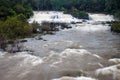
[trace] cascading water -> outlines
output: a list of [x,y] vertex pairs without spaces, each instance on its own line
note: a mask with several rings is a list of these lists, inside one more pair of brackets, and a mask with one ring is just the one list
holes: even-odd
[[[66,29],[58,31],[55,35],[48,35],[40,36],[45,40],[37,40],[35,36],[35,38],[26,38],[27,42],[24,43],[24,46],[28,49],[34,51],[34,53],[32,53],[32,55],[27,52],[22,52],[14,54],[4,53],[6,52],[0,52],[0,80],[53,80],[82,80],[94,80],[96,79],[88,78],[91,77],[95,77],[95,74],[99,75],[102,71],[100,70],[104,70],[104,67],[107,67],[110,62],[110,61],[106,59],[111,57],[111,55],[119,53],[120,47],[119,48],[120,43],[120,39],[119,35],[113,35],[110,31],[110,27],[106,24],[102,24],[102,22],[110,21],[114,20],[112,16],[108,15],[100,14],[89,14],[91,20],[86,20],[88,21],[78,24],[74,24],[71,29]],[[31,22],[35,20],[39,22],[40,23],[43,21],[50,21],[63,22],[65,21],[69,23],[72,21],[83,21],[72,17],[71,15],[64,15],[63,13],[59,12],[34,12],[34,16],[29,20]],[[53,20],[51,17],[56,16],[57,14],[58,18]],[[89,76],[89,77],[80,77],[81,76]],[[68,76],[69,77],[64,77],[64,76]]]

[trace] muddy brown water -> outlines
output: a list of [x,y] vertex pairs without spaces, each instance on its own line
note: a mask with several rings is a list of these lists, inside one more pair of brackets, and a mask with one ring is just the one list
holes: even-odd
[[[32,55],[27,52],[22,52],[14,54],[4,53],[6,52],[0,52],[0,80],[50,80],[56,78],[58,78],[64,76],[80,76],[82,72],[82,74],[87,73],[87,71],[93,73],[95,69],[102,67],[97,64],[104,62],[108,58],[116,54],[120,54],[120,35],[118,34],[112,33],[108,24],[101,24],[101,22],[104,22],[113,20],[112,16],[108,15],[100,14],[89,14],[92,19],[93,20],[88,20],[88,21],[81,24],[74,24],[71,29],[68,29],[62,30],[58,32],[57,31],[55,35],[45,35],[41,37],[45,40],[38,40],[36,39],[39,35],[34,38],[25,38],[29,41],[23,44],[27,49],[32,50],[34,51],[33,55]],[[97,57],[96,55],[92,54],[97,54]],[[102,57],[98,57],[98,55],[100,56]]]

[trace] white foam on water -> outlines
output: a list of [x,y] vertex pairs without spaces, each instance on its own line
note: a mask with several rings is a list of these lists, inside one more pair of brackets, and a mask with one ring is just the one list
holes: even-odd
[[57,79],[51,79],[54,80],[97,80],[89,77],[80,76],[82,77],[64,77]]
[[103,68],[99,69],[96,70],[96,75],[99,76],[103,77],[108,76],[113,78],[113,80],[119,80],[120,78],[120,64],[116,65],[115,65]]
[[4,58],[4,55],[8,53],[6,52],[1,52],[0,50],[0,58]]
[[114,59],[109,59],[109,63],[110,62],[117,64],[120,64],[120,59],[118,58],[112,58]]
[[23,63],[18,65],[23,66],[27,64],[31,64],[31,66],[35,66],[42,63],[43,62],[41,58],[39,57],[33,56],[35,55],[30,55],[29,53],[25,52],[20,52],[15,55],[8,58],[24,58],[22,62]]
[[[67,48],[72,46],[80,48],[81,46],[85,46],[97,48],[102,47],[99,50],[102,48],[107,46],[108,48],[112,46],[113,45],[106,45],[104,44],[111,42],[106,40],[105,41],[106,37],[111,36],[110,38],[112,38],[111,34],[107,34],[110,29],[111,28],[107,25],[104,25],[100,23],[94,25],[92,24],[101,21],[109,21],[113,20],[113,17],[111,15],[99,14],[89,14],[89,15],[92,19],[93,20],[88,20],[85,22],[81,23],[81,25],[72,25],[72,28],[70,29],[61,30],[55,33],[55,35],[46,35],[40,36],[44,39],[42,40],[28,39],[28,42],[24,43],[24,46],[28,49],[33,50],[35,55],[40,56],[42,57],[47,56],[51,53],[48,52],[53,51],[60,52]],[[62,13],[64,12],[47,11],[41,11],[37,12],[34,12],[34,16],[29,20],[33,21],[35,20],[39,22],[46,20],[51,19],[52,16],[54,15],[54,16],[58,15],[59,17],[60,18],[54,20],[60,20],[62,19],[69,22],[70,19],[76,19],[71,16],[72,15],[64,14]],[[105,35],[105,38],[102,38],[104,37]],[[88,22],[91,21],[90,23]],[[45,40],[47,41],[42,41]],[[67,20],[68,18],[69,20]],[[101,37],[102,35],[103,37]],[[95,20],[97,21],[94,21]],[[94,23],[91,23],[92,22]],[[97,33],[98,32],[100,33]],[[101,38],[101,41],[100,39]],[[102,46],[99,46],[100,45]]]
[[42,11],[36,12],[35,10],[34,14],[36,14],[28,20],[31,24],[33,21],[37,21],[39,23],[44,22],[42,21],[55,22],[66,23],[75,22],[82,21],[80,20],[75,18],[68,14],[63,14],[63,12],[58,12],[60,11],[56,12],[58,11],[54,12],[56,11]]
[[89,16],[94,22],[99,21],[105,22],[108,21],[114,21],[114,19],[112,15],[99,14],[95,14],[89,13]]
[[[95,68],[102,67],[97,63],[99,63],[104,60],[99,56],[95,56],[97,55],[92,54],[87,51],[83,49],[67,49],[62,52],[60,53],[54,53],[44,59],[44,62],[51,65],[53,67],[57,68],[59,70],[64,71],[62,72],[69,70],[67,71],[72,70],[74,71],[75,70],[81,70],[79,69],[83,70],[87,69],[91,67],[91,68]],[[91,65],[92,64],[94,65]]]
[[[8,78],[21,80],[25,78],[27,79],[30,74],[32,78],[32,76],[34,77],[29,80],[31,80],[35,78],[45,80],[49,80],[59,76],[59,77],[64,76],[66,76],[65,73],[68,74],[74,75],[74,72],[83,71],[84,73],[84,69],[86,72],[86,68],[88,70],[101,68],[101,66],[99,64],[104,61],[100,56],[96,55],[93,54],[83,49],[65,49],[65,50],[59,53],[57,53],[53,51],[50,52],[50,55],[42,58],[31,55],[26,52],[22,52],[14,54],[10,56],[8,56],[8,59],[6,63],[10,63],[12,62],[15,64],[10,66],[9,67],[9,71],[6,73],[5,78],[6,79],[10,79]],[[88,78],[74,78],[77,80],[87,79]],[[16,62],[17,60],[17,64]],[[37,77],[36,75],[37,73]],[[76,75],[78,75],[77,73]]]
[[105,31],[110,29],[110,27],[106,25],[104,25],[104,29],[102,24],[97,25],[87,24],[85,25],[84,26],[84,27],[79,26],[74,28],[75,29],[80,31],[84,31],[88,32],[86,31],[91,32],[100,31],[102,31],[100,32]]
[[99,69],[96,70],[96,74],[98,75],[102,74],[103,75],[109,74],[113,74],[115,70],[116,71],[120,71],[117,67],[118,66],[120,66],[120,65],[113,65],[115,66],[111,66]]

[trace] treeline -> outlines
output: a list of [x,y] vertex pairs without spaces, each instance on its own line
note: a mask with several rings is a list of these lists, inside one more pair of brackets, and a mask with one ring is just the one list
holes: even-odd
[[103,11],[104,8],[105,10],[105,0],[30,0],[30,4],[31,3],[34,10],[61,10],[61,8],[70,9],[74,7],[75,8],[80,10],[93,11]]
[[32,9],[35,10],[62,10],[63,8],[69,11],[70,10],[74,8],[81,11],[96,12],[104,12],[111,13],[115,15],[117,16],[115,17],[119,17],[120,15],[120,4],[119,6],[120,0],[0,0],[0,19],[3,18],[7,18],[5,17],[10,16],[22,13],[23,14],[28,18],[32,15]]
[[32,11],[31,4],[27,1],[29,0],[0,0],[0,19],[4,19],[4,20],[9,16],[14,16],[19,14],[23,14],[26,18],[28,18],[33,14]]
[[25,17],[29,18],[32,14],[32,9],[35,10],[64,10],[62,9],[67,10],[67,12],[71,11],[73,8],[80,11],[95,12],[104,12],[113,14],[118,18],[120,18],[120,4],[119,6],[120,0],[0,0],[0,20],[2,17],[3,19],[8,17],[6,16],[11,16],[22,13],[23,15],[24,13]]
[[29,0],[29,2],[34,10],[59,10],[63,9],[63,8],[67,10],[71,10],[72,8],[76,8],[76,9],[81,11],[96,12],[102,12],[111,13],[115,15],[116,17],[120,17],[120,0]]
[[5,18],[6,20],[7,16],[12,16],[14,15],[21,14],[21,13],[25,15],[25,17],[29,18],[32,14],[32,9],[35,10],[63,10],[63,9],[68,11],[72,11],[70,10],[73,9],[73,8],[78,10],[80,11],[95,12],[103,12],[110,13],[114,14],[118,19],[120,16],[120,4],[119,6],[120,0],[0,0],[0,19]]

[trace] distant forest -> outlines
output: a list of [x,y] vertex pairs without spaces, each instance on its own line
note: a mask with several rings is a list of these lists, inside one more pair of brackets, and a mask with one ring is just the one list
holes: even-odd
[[75,8],[79,10],[91,12],[103,12],[112,13],[116,15],[117,17],[120,16],[120,0],[0,0],[0,18],[5,17],[8,15],[9,16],[21,13],[25,15],[28,19],[32,14],[32,9],[35,10],[60,10],[64,9],[71,10],[73,8]]
[[28,3],[30,3],[34,11],[35,10],[60,10],[64,9],[71,10],[73,8],[75,8],[82,11],[93,12],[102,12],[111,13],[117,16],[118,18],[120,15],[120,0],[29,0]]
[[99,12],[103,11],[107,11],[107,12],[120,9],[120,0],[30,0],[27,2],[31,3],[32,6],[34,10],[59,10],[64,7],[64,8],[68,9],[72,9],[70,8],[74,7],[80,10],[93,11],[101,11]]

